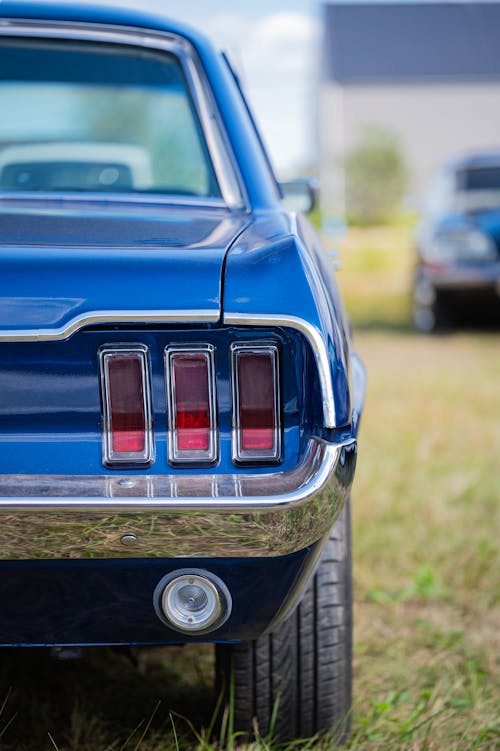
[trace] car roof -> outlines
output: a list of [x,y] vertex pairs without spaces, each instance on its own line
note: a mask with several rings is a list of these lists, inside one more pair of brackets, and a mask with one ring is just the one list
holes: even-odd
[[446,166],[453,171],[458,171],[469,168],[496,167],[500,167],[500,149],[498,150],[472,152],[455,159]]
[[25,19],[48,21],[67,21],[116,25],[157,30],[161,32],[176,33],[187,38],[197,47],[203,47],[209,44],[208,39],[201,33],[188,25],[162,14],[129,7],[111,6],[104,3],[90,5],[67,1],[54,3],[46,2],[25,2],[17,0],[0,0],[0,18]]

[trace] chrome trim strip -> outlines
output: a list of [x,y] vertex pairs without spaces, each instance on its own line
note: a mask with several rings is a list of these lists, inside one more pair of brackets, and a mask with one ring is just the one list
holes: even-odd
[[186,56],[186,71],[197,110],[201,122],[204,126],[204,132],[215,173],[217,177],[225,203],[232,208],[242,208],[244,204],[241,178],[236,178],[239,173],[234,158],[232,161],[233,169],[229,170],[227,165],[228,161],[228,156],[231,152],[227,137],[225,137],[221,119],[216,106],[209,82],[200,63],[191,55]]
[[[167,346],[164,352],[166,392],[166,399],[168,407],[168,461],[172,464],[212,464],[218,459],[218,428],[217,423],[215,365],[214,367],[215,347],[210,344],[187,344]],[[179,450],[177,444],[176,420],[175,381],[173,374],[173,359],[176,354],[202,354],[205,358],[207,365],[209,403],[209,417],[210,421],[208,450]]]
[[220,114],[217,109],[203,69],[194,49],[188,40],[175,33],[149,29],[145,27],[142,31],[132,27],[116,26],[112,24],[58,21],[40,21],[25,19],[0,19],[0,36],[17,36],[102,42],[126,45],[171,52],[177,55],[190,85],[190,91],[206,142],[212,163],[225,205],[234,208],[242,208],[245,204],[244,184],[234,155],[227,138]]
[[[257,343],[240,341],[232,344],[230,348],[231,364],[232,406],[232,458],[234,463],[277,462],[281,456],[281,424],[280,413],[281,409],[280,394],[280,377],[278,348],[276,344],[262,341]],[[260,354],[271,354],[273,374],[274,426],[273,450],[269,452],[264,450],[256,451],[243,450],[241,444],[239,385],[238,378],[238,360],[240,352],[254,352]]]
[[[356,441],[352,439],[336,444],[328,444],[311,438],[301,463],[292,470],[262,473],[222,475],[181,473],[163,476],[109,474],[100,476],[56,476],[0,475],[0,519],[2,531],[1,560],[87,558],[220,557],[271,557],[295,552],[315,543],[328,532],[349,495],[356,462]],[[132,537],[135,545],[126,546]]]
[[[25,201],[36,201],[41,203],[47,201],[58,202],[93,203],[97,202],[107,204],[111,203],[136,204],[149,206],[156,205],[177,206],[212,209],[210,208],[227,209],[227,203],[222,198],[199,198],[191,196],[185,196],[172,194],[158,195],[151,193],[116,193],[110,192],[102,193],[89,191],[82,194],[68,191],[38,191],[34,192],[26,191],[16,191],[0,190],[0,201],[4,202],[21,203]],[[24,211],[24,209],[9,208],[9,211]]]
[[219,320],[220,315],[218,310],[166,310],[162,311],[154,310],[130,310],[126,311],[118,310],[91,311],[77,315],[62,326],[54,328],[30,329],[0,329],[0,341],[13,341],[17,342],[30,341],[51,341],[64,340],[83,328],[94,325],[109,324],[167,324],[214,323]]
[[[155,456],[152,409],[152,396],[149,351],[146,345],[133,343],[129,344],[117,344],[102,345],[98,351],[103,415],[102,436],[102,459],[105,466],[112,468],[127,466],[131,467],[136,466],[144,467],[153,463]],[[111,398],[108,380],[109,376],[109,360],[116,355],[138,355],[141,365],[144,416],[145,422],[145,444],[143,452],[130,452],[113,455],[111,431]]]
[[272,314],[249,314],[230,312],[225,312],[223,318],[224,324],[230,325],[253,326],[280,326],[295,329],[305,336],[312,348],[316,360],[322,395],[322,402],[325,424],[326,428],[337,428],[335,401],[330,371],[329,359],[326,345],[319,330],[314,325],[303,319],[295,316]]

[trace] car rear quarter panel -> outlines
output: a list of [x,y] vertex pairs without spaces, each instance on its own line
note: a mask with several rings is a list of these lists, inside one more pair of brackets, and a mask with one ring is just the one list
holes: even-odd
[[249,321],[256,316],[275,317],[276,321],[289,316],[304,322],[320,337],[326,352],[328,373],[324,375],[332,385],[334,405],[330,412],[325,404],[325,427],[332,428],[350,425],[352,417],[349,380],[349,353],[346,326],[336,283],[319,254],[318,243],[312,230],[293,215],[276,212],[256,212],[256,219],[231,248],[226,259],[224,282],[224,321],[234,322],[235,314],[241,316],[241,323],[247,316]]

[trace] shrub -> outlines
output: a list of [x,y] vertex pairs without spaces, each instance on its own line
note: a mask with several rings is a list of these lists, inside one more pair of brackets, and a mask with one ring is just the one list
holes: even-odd
[[390,222],[397,214],[400,209],[408,182],[408,174],[405,158],[397,135],[387,129],[377,126],[369,126],[365,131],[360,141],[345,157],[346,203],[347,218],[350,223],[362,225],[380,224]]

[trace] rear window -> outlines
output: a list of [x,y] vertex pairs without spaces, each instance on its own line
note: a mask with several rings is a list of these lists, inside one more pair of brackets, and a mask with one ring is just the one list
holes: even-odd
[[459,189],[465,191],[496,191],[500,190],[500,166],[481,167],[464,169],[458,172],[457,178]]
[[204,137],[179,59],[172,53],[150,51],[132,47],[90,43],[3,39],[0,46],[0,191],[69,191],[149,193],[215,198],[221,196]]

